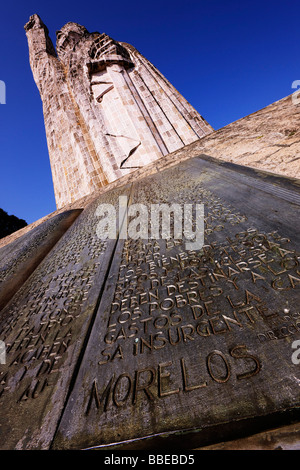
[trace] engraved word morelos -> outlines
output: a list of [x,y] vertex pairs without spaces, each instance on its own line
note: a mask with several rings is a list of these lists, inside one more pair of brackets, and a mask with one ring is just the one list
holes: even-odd
[[[129,44],[116,41],[104,33],[90,32],[77,23],[68,23],[58,31],[55,50],[46,27],[38,15],[33,15],[25,26],[32,72],[41,95],[57,210],[1,242],[0,259],[0,449],[81,449],[130,448],[195,449],[299,422],[300,345],[300,183],[296,180],[222,161],[222,151],[228,159],[241,149],[233,149],[246,133],[250,140],[243,139],[246,155],[254,142],[265,156],[295,151],[282,139],[293,139],[294,128],[277,127],[280,113],[290,117],[289,127],[300,118],[291,99],[258,114],[273,129],[264,137],[255,115],[217,133],[151,63]],[[273,152],[274,134],[279,143]],[[277,128],[272,118],[276,110]]]

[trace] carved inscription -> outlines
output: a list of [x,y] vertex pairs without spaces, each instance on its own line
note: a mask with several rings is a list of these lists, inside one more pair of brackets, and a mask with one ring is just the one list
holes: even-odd
[[[136,370],[131,376],[129,373],[123,373],[118,376],[113,375],[103,389],[100,391],[96,381],[93,382],[91,390],[90,397],[86,410],[86,416],[93,407],[97,410],[107,411],[107,408],[112,405],[119,407],[123,406],[129,403],[136,405],[139,394],[151,401],[162,398],[181,393],[189,392],[207,387],[211,381],[221,384],[227,382],[230,378],[232,374],[232,358],[243,360],[246,365],[245,371],[240,373],[235,373],[236,380],[248,379],[258,373],[261,368],[260,360],[254,355],[249,353],[245,345],[241,344],[231,349],[228,355],[223,354],[223,352],[218,350],[211,351],[197,366],[197,377],[189,378],[189,358],[180,358],[175,364],[171,361],[159,363],[156,368],[153,367]],[[176,384],[170,388],[169,382],[175,377]],[[174,377],[170,377],[171,375],[170,369],[173,365]]]
[[[48,385],[53,384],[53,380],[64,360],[65,354],[72,339],[73,325],[81,314],[81,309],[84,304],[100,263],[96,261],[89,264],[77,272],[76,268],[76,242],[69,246],[45,263],[41,272],[36,275],[25,295],[26,306],[19,309],[19,304],[16,300],[10,310],[12,314],[2,323],[1,336],[6,343],[8,358],[7,371],[0,371],[1,386],[0,397],[3,398],[4,393],[12,389],[20,389],[18,401],[37,397]],[[89,252],[93,252],[93,257],[99,256],[105,248],[105,243],[98,241],[92,241],[87,233],[84,238],[82,234],[77,242]],[[11,378],[16,379],[16,370],[18,370],[18,380],[8,387]],[[45,273],[49,274],[47,282],[43,277]],[[72,265],[73,269],[65,270],[67,265]],[[30,384],[27,386],[27,380],[30,376]],[[52,266],[58,263],[57,270]],[[6,402],[0,399],[0,404]],[[80,256],[80,249],[77,253]]]
[[[297,402],[295,371],[290,360],[290,341],[300,333],[299,293],[300,281],[299,253],[291,241],[274,224],[264,225],[254,211],[247,216],[238,203],[234,206],[206,186],[209,176],[198,173],[187,166],[185,171],[177,167],[134,184],[131,195],[131,203],[203,203],[205,210],[205,244],[200,251],[186,250],[185,240],[167,239],[135,239],[119,240],[104,294],[101,300],[94,325],[76,381],[63,415],[54,448],[75,448],[79,441],[83,446],[103,445],[165,432],[209,426],[260,415],[267,415],[290,406]],[[285,380],[291,393],[286,393]]]
[[[271,296],[273,290],[292,290],[300,287],[299,255],[289,248],[289,240],[281,237],[277,233],[263,234],[254,229],[243,232],[238,232],[234,239],[229,238],[223,245],[206,245],[200,253],[182,251],[180,242],[158,242],[126,241],[115,292],[110,310],[106,329],[103,333],[103,343],[105,347],[101,352],[98,365],[121,362],[126,356],[151,355],[158,351],[180,346],[189,343],[203,341],[213,335],[228,335],[232,332],[242,332],[250,327],[261,342],[300,333],[300,312],[288,309],[289,302],[283,302],[274,309],[266,299],[267,292]],[[258,373],[261,367],[259,358],[249,352],[243,343],[225,352],[211,351],[204,360],[209,378],[220,383],[226,383],[231,376],[231,359],[243,359],[248,366],[235,375],[238,379],[247,378]],[[140,388],[135,377],[123,372],[119,377],[112,376],[107,386],[112,398],[112,405],[119,402],[114,396],[119,387],[119,382],[127,383],[127,399],[132,394],[132,404],[136,403],[136,394],[132,393]],[[186,383],[187,362],[182,357],[177,364],[183,381],[182,392],[189,389]],[[147,369],[152,383],[157,376],[157,384],[161,383],[161,363],[157,369]],[[215,375],[213,364],[217,357],[223,366],[223,375]],[[95,397],[99,395],[97,383],[93,383],[91,395]],[[161,254],[161,246],[165,243],[166,256]],[[148,392],[143,395],[150,399],[154,397]],[[101,400],[95,399],[95,405],[100,404]],[[157,397],[166,396],[158,391]],[[177,246],[176,254],[171,255]],[[122,404],[126,403],[123,396]]]
[[[5,448],[25,448],[29,447],[48,448],[53,437],[70,381],[80,353],[105,277],[115,240],[99,240],[96,230],[98,220],[94,212],[100,201],[95,201],[75,222],[69,230],[67,236],[60,240],[6,307],[1,311],[0,326],[0,336],[6,347],[6,364],[0,367],[0,406],[2,410],[1,426],[6,435]],[[40,426],[44,418],[47,422],[47,432],[40,433]],[[101,200],[115,203],[114,195],[107,194]],[[16,419],[22,423],[16,433],[14,423]],[[33,413],[38,416],[38,420],[32,419]]]
[[74,210],[72,211],[67,211],[57,215],[46,221],[19,239],[0,250],[0,312],[30,275],[72,224],[82,210]]
[[[181,172],[177,167],[164,174],[158,174],[133,185],[128,200],[132,203],[203,203],[205,208],[205,243],[201,250],[187,250],[185,241],[172,238],[111,240],[100,240],[97,235],[97,206],[100,202],[116,204],[120,195],[129,195],[129,189],[121,188],[94,202],[71,227],[66,237],[58,243],[0,314],[0,339],[5,342],[7,363],[0,367],[0,405],[7,418],[1,424],[7,438],[7,446],[18,448],[48,448],[57,430],[52,448],[74,448],[105,444],[167,432],[208,427],[249,417],[264,416],[297,406],[297,373],[291,359],[290,343],[300,335],[299,289],[300,285],[300,256],[293,242],[274,224],[262,224],[259,216],[245,214],[241,205],[236,207],[205,186],[207,175],[199,175],[191,168]],[[32,414],[39,417],[36,422],[29,419]],[[16,420],[22,423],[17,429]]]

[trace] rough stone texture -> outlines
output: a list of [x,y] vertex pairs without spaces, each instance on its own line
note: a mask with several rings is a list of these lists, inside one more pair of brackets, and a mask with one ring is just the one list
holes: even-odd
[[[2,449],[46,449],[119,448],[184,449],[210,445],[293,423],[299,419],[299,366],[291,361],[292,343],[300,331],[299,303],[300,281],[298,267],[300,241],[299,228],[300,189],[294,181],[247,169],[201,155],[137,181],[105,192],[90,203],[52,249],[0,313],[0,337],[7,346],[7,363],[0,366],[0,429],[5,438],[0,445]],[[200,250],[187,248],[182,240],[99,239],[97,230],[101,215],[99,204],[116,204],[120,195],[127,196],[128,203],[205,203],[205,246]]]
[[293,103],[293,94],[282,99],[213,133],[212,135],[200,140],[193,146],[193,150],[205,153],[224,160],[272,172],[290,177],[299,178],[300,174],[300,127],[300,105]]
[[[129,440],[135,448],[189,448],[199,442],[206,444],[247,434],[279,424],[289,424],[299,409],[299,367],[291,361],[291,342],[299,336],[300,326],[298,308],[300,281],[294,259],[300,240],[296,226],[300,205],[300,190],[288,182],[278,180],[250,171],[243,173],[236,167],[232,169],[200,156],[139,180],[131,185],[130,204],[176,203],[202,202],[205,208],[205,246],[200,250],[187,248],[181,240],[166,242],[158,237],[153,240],[119,239],[87,347],[53,444],[55,449],[105,448],[112,443],[126,449]],[[291,278],[293,286],[287,282]]]
[[300,178],[300,157],[298,153],[300,143],[300,105],[293,104],[292,95],[290,95],[252,114],[230,124],[164,157],[113,182],[92,194],[66,205],[62,209],[50,214],[7,237],[0,240],[0,248],[6,245],[54,215],[62,211],[77,208],[83,208],[100,193],[122,184],[134,181],[144,176],[149,175],[180,162],[203,153],[219,159],[220,163],[225,161],[239,164],[292,178]]
[[80,210],[72,210],[56,215],[14,241],[7,246],[0,248],[0,312],[35,269],[41,261],[53,247],[61,237],[68,229],[81,212]]
[[31,69],[43,102],[43,110],[56,200],[58,208],[89,194],[126,174],[186,145],[211,132],[212,128],[163,76],[160,72],[133,47],[124,43],[116,42],[104,33],[89,33],[84,27],[74,23],[67,23],[57,34],[56,52],[49,37],[47,29],[37,14],[33,15],[25,26],[29,47]]
[[[47,221],[67,210],[85,209],[39,264],[1,311],[0,336],[7,344],[7,364],[1,368],[0,428],[6,439],[0,444],[4,449],[73,448],[151,448],[254,449],[299,449],[299,366],[291,361],[292,342],[299,337],[299,220],[300,192],[299,167],[299,107],[290,96],[221,129],[189,143],[183,120],[175,126],[176,112],[170,108],[170,87],[153,67],[131,47],[69,22],[58,34],[58,60],[45,28],[36,14],[26,26],[34,75],[41,91],[47,82],[49,96],[43,100],[47,133],[57,154],[51,157],[53,175],[61,178],[60,198],[66,202],[64,207],[1,241],[2,252],[11,254],[27,240],[33,252],[36,246],[34,227],[46,228]],[[203,202],[206,208],[205,221],[206,244],[200,252],[188,250],[175,241],[99,240],[96,235],[98,203],[113,203],[124,193],[134,202]],[[98,156],[92,130],[87,128],[85,119],[98,104],[102,107],[98,117],[108,143],[102,160]],[[130,129],[135,132],[150,132],[157,145],[148,149],[145,161],[142,156],[142,146],[136,138],[117,134],[118,129]],[[80,68],[78,51],[89,54],[91,60],[85,63],[92,99],[86,99],[76,75]],[[187,138],[184,146],[178,148],[174,132],[164,126],[163,116],[150,105],[153,97],[158,98],[164,116],[174,114],[174,129]],[[60,149],[63,137],[50,121],[51,116],[70,128],[70,140]],[[121,121],[111,98],[121,99],[115,94],[120,88],[128,121]],[[145,123],[137,125],[137,108],[142,109]],[[119,167],[106,158],[112,148]],[[143,88],[142,77],[152,89],[151,97]],[[177,94],[178,112],[187,103]],[[21,249],[17,270],[23,270]],[[134,162],[144,168],[125,168]],[[155,157],[158,148],[165,158]],[[80,171],[85,178],[75,179]],[[130,92],[137,106],[130,102]],[[198,120],[189,110],[192,121]],[[109,164],[116,173],[109,173]]]
[[[1,387],[0,394],[0,431],[5,437],[0,446],[10,449],[35,448],[47,448],[53,436],[68,390],[75,366],[85,342],[98,298],[106,279],[106,273],[116,240],[99,240],[95,229],[97,222],[95,211],[99,202],[95,200],[87,209],[80,214],[68,230],[58,241],[44,258],[6,306],[1,310],[0,321],[0,335],[6,346],[6,363],[0,366]],[[114,203],[118,196],[117,192],[104,194],[100,202]],[[32,235],[28,242],[27,250],[34,251],[36,241]],[[15,272],[23,269],[20,262]]]
[[[57,57],[46,28],[35,14],[26,26],[32,70],[41,94],[58,210],[0,241],[4,284],[16,282],[16,288],[1,310],[0,337],[6,344],[7,363],[0,362],[0,430],[5,437],[0,446],[4,449],[152,448],[251,449],[299,449],[299,366],[291,360],[292,342],[299,337],[299,246],[300,181],[299,177],[299,105],[289,96],[255,113],[214,132],[154,67],[131,46],[116,42],[104,34],[88,33],[84,27],[69,22],[57,35]],[[130,202],[205,203],[205,245],[201,251],[187,249],[180,240],[100,240],[97,235],[99,203],[116,204],[119,195],[127,195]],[[66,233],[55,222],[64,222],[65,211],[77,212]],[[58,227],[59,236],[51,241]]]

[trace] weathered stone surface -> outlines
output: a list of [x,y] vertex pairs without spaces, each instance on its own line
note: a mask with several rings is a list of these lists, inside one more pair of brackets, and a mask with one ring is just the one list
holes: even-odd
[[227,169],[206,158],[197,158],[133,184],[131,201],[147,204],[158,202],[204,203],[206,210],[205,245],[201,251],[187,251],[183,243],[172,240],[119,240],[105,290],[76,380],[63,414],[54,443],[54,448],[102,448],[113,443],[119,448],[180,447],[190,448],[253,433],[299,418],[299,366],[292,362],[292,341],[300,337],[299,294],[299,215],[300,193],[290,181],[280,181],[246,170],[244,176],[233,167]]
[[[100,201],[95,200],[78,218],[26,281],[6,307],[0,313],[0,337],[6,346],[6,364],[0,364],[0,431],[3,438],[0,445],[2,449],[49,449],[61,413],[74,378],[78,364],[94,318],[94,313],[105,282],[108,268],[116,240],[99,240],[96,231],[98,220],[95,210]],[[112,195],[108,193],[100,199],[104,203],[114,203],[118,195],[118,190]],[[126,194],[126,188],[122,188],[123,194]]]
[[[131,46],[114,41],[105,34],[89,33],[80,25],[68,22],[57,35],[57,56],[45,26],[35,14],[26,26],[32,70],[42,97],[51,164],[59,210],[0,242],[6,284],[2,290],[4,296],[16,285],[0,314],[0,340],[6,344],[6,364],[0,363],[0,428],[2,449],[163,448],[226,448],[224,441],[232,441],[231,447],[258,445],[266,449],[271,441],[299,447],[299,438],[293,439],[299,423],[299,364],[292,360],[294,341],[300,337],[299,289],[300,285],[299,185],[298,170],[299,105],[289,97],[215,132],[206,123],[148,61]],[[128,196],[128,204],[203,203],[205,207],[205,246],[200,250],[187,248],[185,240],[139,239],[98,240],[99,203],[117,204],[119,195]],[[53,222],[66,223],[64,211],[84,210],[64,235],[53,241],[57,228]],[[289,179],[268,173],[269,169],[286,174]],[[232,161],[248,164],[256,169],[233,165]]]
[[[292,363],[292,342],[300,335],[299,298],[299,187],[295,182],[233,165],[217,163],[204,155],[135,182],[130,186],[117,188],[98,197],[90,203],[3,310],[0,319],[0,338],[7,344],[7,365],[0,365],[1,389],[0,393],[2,445],[3,449],[102,448],[113,443],[125,448],[182,446],[192,448],[251,434],[298,419],[299,397],[299,366]],[[188,251],[181,240],[120,240],[100,241],[96,234],[97,221],[96,210],[100,203],[116,203],[120,195],[130,195],[129,203],[205,203],[205,245],[201,251]]]
[[36,268],[43,259],[72,224],[81,212],[81,210],[72,210],[57,215],[38,226],[34,229],[7,246],[0,249],[0,312],[12,297]]
[[300,103],[292,99],[294,95],[290,95],[254,113],[228,125],[208,136],[201,139],[190,147],[194,154],[204,153],[223,160],[294,178],[299,178],[300,174],[299,144],[300,140],[300,133],[299,126],[300,122],[299,115]]
[[[292,95],[276,102],[267,107],[241,119],[172,153],[159,160],[118,179],[95,193],[80,199],[74,203],[68,204],[58,212],[74,208],[85,207],[97,195],[111,188],[135,181],[143,177],[157,172],[186,160],[204,153],[218,159],[220,163],[236,163],[260,170],[294,179],[296,184],[300,174],[300,160],[296,149],[299,136],[299,104],[293,104]],[[51,214],[0,241],[0,247],[4,246],[17,238],[22,234],[26,233],[53,214]],[[277,149],[276,154],[272,150],[274,145]],[[289,154],[289,149],[294,149],[293,153]],[[246,155],[245,145],[248,149]],[[249,153],[249,147],[253,150]]]
[[33,15],[25,26],[29,47],[31,69],[42,99],[46,132],[56,200],[58,209],[87,195],[115,180],[186,145],[211,132],[212,128],[163,76],[159,71],[134,48],[128,44],[117,42],[104,33],[90,33],[82,26],[75,23],[67,23],[57,34],[56,52],[46,28],[38,15]]

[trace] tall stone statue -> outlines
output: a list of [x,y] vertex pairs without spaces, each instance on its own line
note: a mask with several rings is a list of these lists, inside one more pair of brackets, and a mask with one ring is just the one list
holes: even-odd
[[39,90],[43,104],[43,111],[57,206],[59,208],[89,194],[128,173],[193,142],[212,131],[212,127],[201,116],[166,79],[162,74],[131,45],[115,41],[104,33],[89,33],[84,26],[69,22],[57,34],[56,52],[46,28],[38,15],[33,15],[25,26],[29,46],[30,62],[34,78]]

